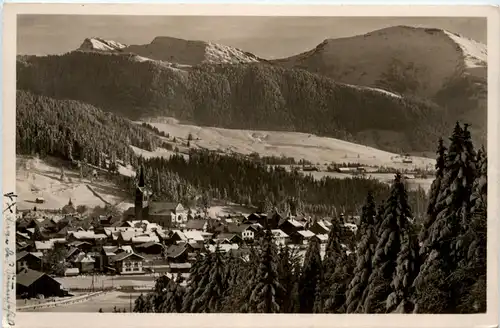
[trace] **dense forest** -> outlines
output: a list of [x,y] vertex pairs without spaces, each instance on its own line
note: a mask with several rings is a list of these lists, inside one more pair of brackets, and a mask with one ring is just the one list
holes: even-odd
[[[285,212],[289,210],[321,215],[332,215],[344,212],[353,214],[360,212],[366,193],[371,190],[376,200],[385,199],[389,193],[389,186],[375,179],[357,178],[336,178],[326,177],[318,181],[297,171],[287,172],[283,167],[271,167],[259,162],[255,162],[241,156],[234,156],[221,155],[202,150],[191,150],[188,160],[180,155],[175,155],[170,158],[140,158],[139,161],[144,168],[147,184],[151,187],[154,199],[166,199],[190,204],[197,195],[206,195],[210,198],[229,200],[241,204],[257,206],[261,211],[269,211],[275,207]],[[426,198],[424,190],[410,191],[410,202],[416,213],[424,213]],[[135,178],[120,177],[123,185],[127,186],[132,195],[135,191]]]
[[16,154],[37,154],[42,157],[49,155],[68,160],[83,161],[99,166],[103,163],[105,156],[114,157],[129,163],[134,163],[135,155],[129,145],[131,145],[148,150],[153,150],[160,144],[160,140],[145,128],[131,123],[129,120],[102,111],[90,105],[70,100],[57,100],[23,91],[17,91],[16,104]]
[[193,265],[185,288],[180,275],[175,280],[164,276],[159,278],[153,291],[139,297],[135,303],[134,312],[235,313],[481,313],[486,311],[487,156],[484,149],[475,152],[467,126],[461,127],[457,122],[448,149],[440,140],[435,175],[424,224],[420,226],[415,224],[406,189],[401,177],[397,174],[385,201],[377,203],[370,191],[366,194],[354,252],[348,254],[340,243],[340,221],[334,217],[323,258],[317,238],[311,240],[303,261],[288,247],[277,247],[269,229],[257,247],[251,248],[247,259],[229,253],[224,255],[218,251],[211,253],[202,251]]
[[378,91],[337,83],[329,78],[298,69],[290,69],[264,63],[234,64],[204,64],[179,70],[159,61],[140,61],[132,54],[108,54],[76,51],[63,55],[19,58],[17,67],[18,89],[60,99],[72,99],[91,104],[101,109],[133,119],[151,116],[171,116],[200,125],[247,129],[300,131],[352,141],[395,152],[432,150],[433,145],[444,129],[452,128],[446,109],[421,99],[392,96]]

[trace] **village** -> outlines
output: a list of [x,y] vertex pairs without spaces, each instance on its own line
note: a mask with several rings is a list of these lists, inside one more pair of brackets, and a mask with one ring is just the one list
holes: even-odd
[[[118,218],[111,215],[92,217],[79,214],[76,209],[77,205],[71,201],[59,211],[51,211],[34,209],[19,212],[16,227],[16,241],[17,297],[27,304],[29,299],[36,299],[35,304],[44,304],[42,300],[56,297],[61,298],[117,289],[148,290],[153,287],[154,279],[161,275],[166,275],[171,278],[180,276],[187,280],[192,264],[199,253],[218,251],[229,255],[247,258],[251,247],[258,247],[266,228],[270,228],[277,246],[287,245],[303,255],[309,243],[314,237],[320,242],[323,253],[332,224],[329,218],[319,219],[301,215],[281,214],[275,209],[267,213],[237,213],[233,215],[211,217],[206,209],[186,208],[180,203],[150,201],[151,192],[144,182],[144,175],[142,171],[136,188],[135,203]],[[356,229],[355,218],[345,219],[340,216],[347,231],[354,233]]]

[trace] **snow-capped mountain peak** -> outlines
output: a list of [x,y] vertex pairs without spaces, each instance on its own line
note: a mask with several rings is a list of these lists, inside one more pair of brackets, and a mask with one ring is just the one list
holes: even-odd
[[84,51],[120,51],[128,46],[126,45],[115,41],[109,40],[105,40],[101,38],[95,37],[90,38],[86,38],[82,44],[77,50]]

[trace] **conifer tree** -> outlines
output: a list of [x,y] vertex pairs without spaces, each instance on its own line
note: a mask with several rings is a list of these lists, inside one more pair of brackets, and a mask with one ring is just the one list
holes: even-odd
[[376,210],[373,195],[369,192],[365,205],[363,206],[360,225],[358,232],[361,236],[356,252],[357,260],[353,278],[350,282],[346,296],[346,309],[347,313],[357,313],[359,306],[362,302],[365,291],[368,284],[368,279],[372,270],[372,258],[374,254],[376,245],[375,222]]
[[245,312],[256,313],[280,313],[280,306],[277,301],[276,295],[282,294],[282,287],[279,282],[278,277],[276,261],[276,256],[277,254],[271,231],[267,229],[264,236],[262,246],[261,257],[256,277],[253,283],[252,290]]
[[431,188],[429,192],[429,198],[427,210],[427,215],[422,226],[422,230],[420,231],[419,240],[421,242],[425,240],[427,236],[428,228],[431,226],[435,219],[435,209],[438,196],[441,189],[444,173],[445,167],[446,153],[447,149],[444,145],[444,141],[441,137],[438,142],[438,145],[436,153],[437,155],[435,167],[436,171],[435,173],[435,177],[431,185]]
[[460,295],[460,303],[457,310],[461,313],[477,313],[486,311],[486,252],[487,228],[487,158],[484,149],[478,150],[477,165],[478,170],[476,178],[473,185],[473,189],[471,197],[471,203],[470,218],[463,234],[460,239],[466,252],[459,267],[452,276],[453,284],[459,289]]
[[159,312],[166,313],[177,313],[181,312],[183,299],[184,289],[180,286],[182,279],[180,273],[175,280],[171,279],[165,289],[164,293],[163,302],[159,308]]
[[209,257],[205,254],[198,253],[195,261],[194,261],[190,270],[190,274],[183,302],[182,312],[190,312],[192,304],[195,298],[195,293],[198,289],[199,284],[202,282],[203,275],[207,273],[209,267],[207,262],[209,261]]
[[317,284],[322,282],[323,276],[323,271],[320,250],[320,246],[317,238],[312,238],[309,243],[309,246],[305,256],[299,284],[300,310],[301,313],[313,313],[317,286]]
[[387,300],[392,291],[391,284],[396,273],[396,264],[404,242],[404,233],[408,230],[409,220],[412,217],[402,176],[398,173],[395,178],[390,195],[385,204],[384,217],[379,229],[379,236],[372,263],[372,272],[369,278],[368,289],[369,291],[367,296],[364,300],[362,312],[367,313],[383,313],[387,312]]
[[209,255],[210,259],[207,263],[208,269],[208,275],[204,276],[202,280],[194,294],[194,299],[191,308],[191,312],[196,313],[216,313],[221,311],[223,302],[223,295],[225,288],[225,268],[222,255],[220,250],[220,246],[217,244],[214,252]]
[[341,243],[343,231],[343,226],[338,218],[335,217],[332,221],[332,226],[328,236],[328,239],[325,251],[325,256],[323,262],[323,285],[322,289],[323,295],[323,303],[322,307],[324,312],[329,313],[340,313],[345,312],[344,308],[347,289],[349,283],[352,277],[353,265],[346,253],[346,250]]
[[437,199],[434,212],[435,218],[433,223],[429,226],[426,239],[421,242],[422,253],[427,255],[415,282],[416,294],[416,312],[427,313],[452,313],[456,311],[460,288],[454,285],[449,277],[463,261],[466,252],[466,248],[460,237],[468,225],[470,215],[472,187],[476,172],[475,165],[476,157],[466,125],[463,130],[458,121],[451,136],[450,144],[446,158],[445,166],[441,189]]
[[297,272],[295,269],[299,263],[298,259],[289,247],[285,245],[285,246],[281,248],[278,257],[278,273],[279,281],[283,289],[283,293],[280,295],[278,295],[280,307],[282,313],[293,313],[293,309],[298,301],[298,295],[294,293],[294,289],[297,282],[298,284],[298,277],[300,270]]

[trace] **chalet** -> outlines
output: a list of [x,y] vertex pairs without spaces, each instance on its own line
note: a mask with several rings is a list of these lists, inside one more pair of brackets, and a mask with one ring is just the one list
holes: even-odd
[[289,236],[291,236],[296,232],[302,230],[304,230],[304,224],[295,219],[291,218],[285,220],[280,224],[278,228],[283,231],[283,232]]
[[163,253],[164,249],[163,245],[157,242],[151,241],[140,244],[138,246],[137,244],[136,248],[138,252],[147,254],[158,255]]
[[85,241],[74,240],[74,241],[68,243],[67,245],[71,248],[75,248],[81,251],[87,252],[91,250],[93,246],[93,244],[89,242]]
[[112,217],[111,215],[105,215],[107,216],[102,215],[98,217],[98,220],[99,224],[103,227],[107,227],[111,226],[112,222],[111,223]]
[[275,243],[278,245],[286,245],[289,241],[289,236],[284,232],[280,229],[274,229],[270,231],[273,234]]
[[60,283],[55,280],[45,273],[30,269],[26,269],[16,274],[16,295],[22,298],[32,298],[41,295],[45,297],[58,296],[62,296],[65,294]]
[[140,274],[144,273],[143,269],[144,257],[141,256],[135,253],[122,252],[122,253],[116,255],[111,258],[112,267],[113,266],[117,273],[124,275],[125,274]]
[[218,235],[215,241],[215,242],[219,242],[221,244],[240,244],[243,242],[243,238],[240,235],[232,233],[222,233]]
[[184,245],[172,245],[167,248],[166,253],[167,258],[169,262],[174,263],[184,263],[188,261],[188,258],[189,248]]
[[243,221],[244,224],[252,224],[259,223],[263,226],[266,226],[267,216],[267,214],[263,213],[259,213],[255,212],[247,216]]
[[178,242],[197,243],[201,245],[203,245],[205,240],[203,236],[200,231],[189,231],[173,230],[173,233],[171,237],[171,241]]
[[79,254],[73,262],[74,266],[78,268],[80,273],[88,273],[94,271],[95,263],[96,262],[94,258],[89,255],[82,252],[82,253]]
[[189,220],[186,224],[186,229],[189,230],[207,231],[208,226],[208,222],[205,220]]
[[314,235],[315,237],[315,234],[309,230],[299,230],[295,232],[290,236],[293,243],[296,244],[307,244]]
[[310,225],[309,230],[313,232],[315,234],[328,234],[330,230],[327,226],[323,220],[317,220],[319,221],[315,221],[314,223]]
[[80,253],[83,253],[83,251],[75,247],[70,247],[66,254],[66,256],[65,260],[68,262],[73,262],[77,258]]
[[[283,220],[283,216],[275,209],[273,212],[268,214],[267,217],[268,218],[267,223],[270,229],[278,229],[279,223]],[[262,228],[264,227],[261,223],[257,223],[255,224],[259,224],[263,227]]]
[[24,251],[21,252],[16,254],[16,272],[19,272],[25,270],[25,269],[40,270],[42,269],[42,254],[38,253],[32,253]]

